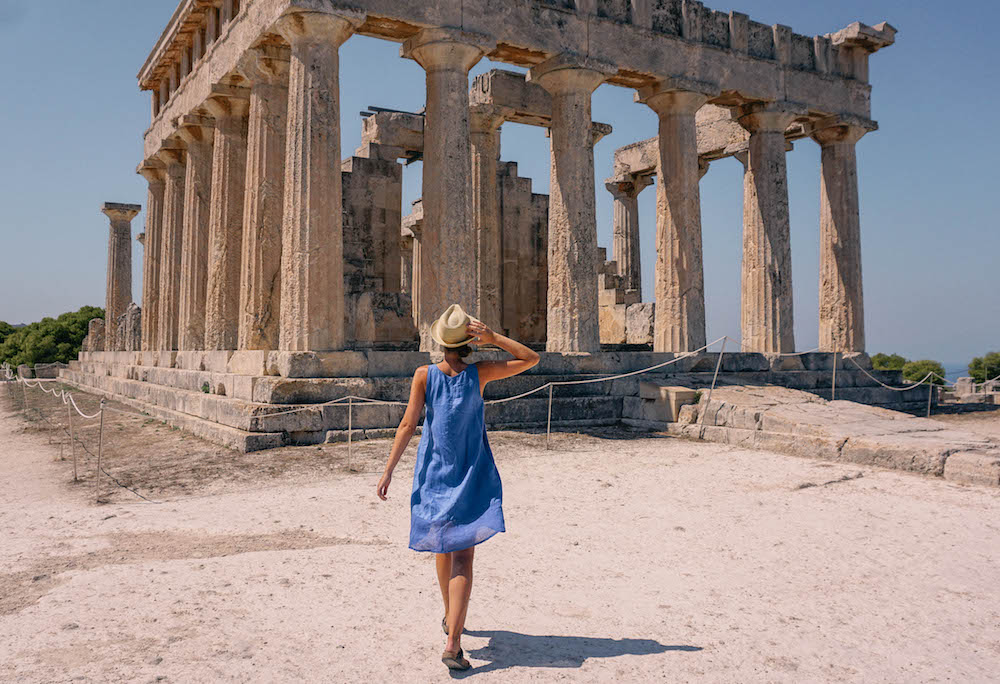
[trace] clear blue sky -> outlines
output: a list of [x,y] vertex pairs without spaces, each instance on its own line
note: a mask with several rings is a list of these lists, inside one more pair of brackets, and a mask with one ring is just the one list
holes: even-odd
[[[873,112],[882,129],[862,140],[858,147],[868,351],[888,351],[953,363],[1000,347],[1000,173],[1000,141],[993,119],[1000,108],[1000,62],[995,55],[995,27],[1000,24],[1000,3],[990,0],[954,4],[889,0],[842,0],[826,3],[779,0],[719,0],[706,4],[720,10],[737,9],[764,23],[782,23],[805,35],[833,32],[856,20],[871,24],[887,20],[899,30],[896,45],[872,56]],[[98,210],[103,201],[146,203],[146,184],[133,172],[142,155],[141,138],[150,118],[148,93],[138,92],[135,75],[177,4],[175,0],[48,0],[0,0],[0,56],[5,67],[0,102],[4,141],[0,171],[0,233],[5,249],[0,274],[0,321],[29,322],[89,304],[103,305],[108,221]],[[738,336],[742,171],[735,159],[715,163],[702,183],[708,337]],[[424,105],[423,73],[415,63],[399,58],[396,44],[354,36],[342,49],[343,150],[354,150],[360,139],[359,111],[370,105],[415,110]],[[817,346],[819,148],[805,139],[789,155],[796,340],[800,351]],[[596,147],[599,243],[610,248],[612,203],[601,181],[610,174],[613,149],[656,134],[656,118],[645,106],[634,104],[630,90],[604,85],[594,95],[594,117],[616,129]],[[509,124],[504,127],[502,159],[519,162],[520,174],[533,179],[536,193],[548,191],[548,142],[540,129]],[[655,190],[649,187],[641,197],[644,294],[652,296]],[[405,169],[405,203],[420,196],[420,164]],[[140,247],[135,243],[135,299],[140,300]],[[132,223],[136,234],[143,228],[143,214]],[[484,61],[473,73],[492,67]]]

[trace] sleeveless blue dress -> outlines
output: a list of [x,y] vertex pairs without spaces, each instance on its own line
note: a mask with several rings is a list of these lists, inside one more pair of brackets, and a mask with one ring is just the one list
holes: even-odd
[[409,548],[418,551],[445,553],[465,549],[480,543],[505,530],[502,508],[501,482],[487,438],[484,417],[484,402],[480,393],[478,367],[472,363],[455,376],[449,376],[433,364],[428,367],[425,400],[426,412],[417,454],[411,499],[411,524]]

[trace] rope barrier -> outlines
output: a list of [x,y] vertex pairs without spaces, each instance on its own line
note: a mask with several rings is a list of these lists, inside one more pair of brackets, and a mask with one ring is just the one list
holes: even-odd
[[928,379],[937,375],[936,373],[932,371],[927,373],[921,380],[909,386],[898,388],[886,384],[877,379],[861,366],[852,358],[848,357],[856,367],[871,379],[883,387],[894,391],[901,392],[910,390],[920,386],[926,383]]

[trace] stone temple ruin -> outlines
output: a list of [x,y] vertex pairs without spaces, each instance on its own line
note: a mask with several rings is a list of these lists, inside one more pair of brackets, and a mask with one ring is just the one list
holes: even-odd
[[[838,362],[838,397],[894,406],[925,402],[926,392],[887,394],[844,359],[866,367],[855,143],[877,125],[870,119],[869,55],[895,42],[892,26],[855,24],[825,36],[805,36],[686,0],[433,0],[409,3],[376,0],[183,0],[137,77],[153,103],[139,171],[149,183],[143,250],[143,302],[131,306],[130,222],[139,206],[105,204],[110,223],[106,324],[94,323],[80,359],[62,374],[71,383],[113,396],[206,437],[245,450],[343,439],[348,426],[345,406],[317,405],[347,395],[405,401],[414,367],[430,361],[429,323],[455,301],[494,328],[545,350],[533,371],[488,389],[488,398],[510,396],[557,379],[577,379],[641,369],[706,345],[699,182],[711,161],[735,155],[745,166],[741,326],[743,351],[725,354],[722,377],[822,391]],[[353,33],[393,41],[426,71],[426,106],[418,114],[371,107],[363,116],[362,145],[345,159],[340,148],[339,48]],[[822,147],[820,353],[794,355],[786,153],[793,141],[809,137]],[[660,118],[657,136],[619,149],[605,187],[615,198],[612,259],[597,244],[593,145],[612,129],[591,119],[591,95],[602,83],[629,89]],[[637,377],[569,387],[555,395],[552,424],[571,426],[646,421],[651,414]],[[543,126],[551,141],[551,195],[535,194],[514,161],[499,161],[504,122]],[[652,301],[642,302],[637,197],[655,175],[657,196],[656,267]],[[547,400],[536,395],[487,408],[488,423],[506,426],[545,425]],[[642,379],[700,386],[714,369],[718,354],[700,353]],[[400,421],[400,406],[355,406],[355,436],[381,435]],[[423,160],[423,196],[410,211],[401,207],[402,162]],[[487,57],[528,71],[494,70],[469,81],[470,68]]]

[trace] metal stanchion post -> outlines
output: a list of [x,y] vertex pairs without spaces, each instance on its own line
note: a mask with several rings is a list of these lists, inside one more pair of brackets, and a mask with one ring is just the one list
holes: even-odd
[[100,405],[100,419],[99,442],[98,454],[95,477],[95,500],[99,503],[99,489],[101,469],[103,450],[103,441],[105,405],[105,400],[102,399]]
[[550,382],[549,386],[548,409],[547,427],[546,440],[546,450],[549,450],[549,441],[551,429],[551,416],[552,410],[553,390],[553,386]]
[[931,408],[932,400],[934,389],[934,384],[932,376],[931,378],[928,378],[928,391],[927,412],[926,417],[930,419],[931,413]]
[[348,416],[348,469],[353,471],[353,452],[352,429],[353,407],[353,398],[349,397],[348,409],[349,407]]
[[831,397],[831,401],[835,400],[836,386],[837,362],[837,353],[835,350],[833,353],[833,371],[832,376]]
[[713,377],[713,381],[706,400],[705,408],[702,412],[699,423],[703,427],[706,415],[710,407],[712,394],[716,385],[717,379],[721,366],[726,345],[727,339],[723,337],[722,345]]
[[27,398],[26,391],[27,387],[25,382],[22,379],[21,383],[22,389],[22,414],[24,418],[27,418]]
[[70,442],[72,451],[73,461],[73,468],[74,482],[78,482],[78,474],[77,459],[75,447],[75,438],[72,417],[72,407],[70,403],[67,403],[67,413],[69,425]]

